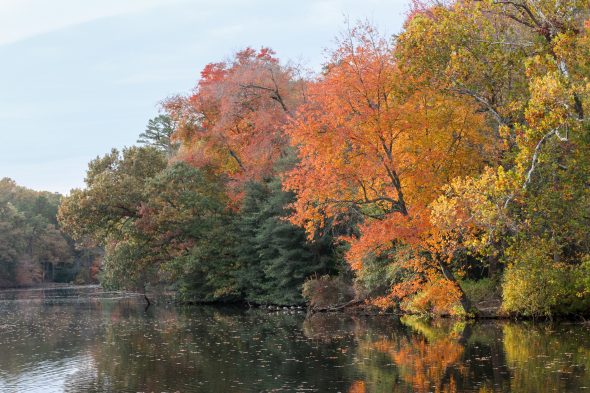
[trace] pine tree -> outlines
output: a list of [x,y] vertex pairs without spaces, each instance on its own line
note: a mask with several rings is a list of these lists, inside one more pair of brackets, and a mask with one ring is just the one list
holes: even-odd
[[280,180],[276,178],[266,182],[248,183],[238,225],[241,240],[237,248],[239,268],[236,273],[246,300],[258,303],[267,303],[289,305],[302,303],[301,286],[306,278],[315,274],[323,274],[335,269],[335,258],[331,246],[332,240],[330,236],[318,237],[312,241],[308,241],[304,230],[288,222],[286,218],[290,213],[289,205],[295,200],[294,194],[282,190]]

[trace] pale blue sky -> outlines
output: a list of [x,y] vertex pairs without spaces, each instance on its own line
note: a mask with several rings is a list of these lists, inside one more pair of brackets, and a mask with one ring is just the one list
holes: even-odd
[[332,47],[335,36],[343,29],[346,15],[351,21],[367,18],[389,35],[399,31],[408,8],[408,0],[242,0],[0,0],[0,177],[11,177],[20,184],[36,189],[66,193],[72,188],[82,186],[88,161],[114,147],[133,145],[149,119],[157,114],[159,102],[171,94],[188,92],[196,83],[200,71],[205,64],[223,59],[245,46],[271,46],[283,60],[291,59],[317,70],[324,59],[324,49]]

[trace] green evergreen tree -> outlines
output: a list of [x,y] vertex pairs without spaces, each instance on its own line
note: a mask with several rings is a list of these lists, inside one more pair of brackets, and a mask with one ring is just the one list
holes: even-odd
[[291,224],[285,219],[290,213],[289,205],[296,199],[293,193],[283,191],[279,179],[261,183],[250,183],[247,187],[237,226],[240,240],[237,250],[239,268],[236,272],[246,300],[258,303],[265,303],[289,305],[303,303],[301,292],[303,283],[307,277],[316,274],[324,274],[335,270],[336,259],[332,247],[332,238],[328,236],[318,236],[312,241],[307,240],[304,230]]
[[172,156],[178,147],[177,143],[172,142],[171,138],[175,128],[174,122],[169,115],[161,115],[149,120],[145,131],[139,135],[138,143],[148,146],[152,146],[165,153],[168,157]]

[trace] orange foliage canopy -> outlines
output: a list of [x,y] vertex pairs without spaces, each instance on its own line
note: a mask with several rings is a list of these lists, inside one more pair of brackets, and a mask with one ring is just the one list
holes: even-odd
[[174,138],[182,143],[177,159],[189,162],[197,167],[211,169],[215,174],[225,175],[233,182],[234,190],[239,191],[239,187],[245,180],[258,179],[272,175],[274,162],[284,153],[284,148],[288,145],[282,128],[290,115],[302,103],[305,92],[305,83],[298,75],[296,67],[281,65],[271,49],[263,48],[258,51],[248,48],[237,53],[232,60],[208,64],[201,73],[201,77],[192,95],[185,97],[176,96],[164,102],[164,108],[177,123]]
[[350,239],[351,245],[347,257],[353,269],[361,269],[364,256],[380,254],[399,242],[419,247],[430,226],[427,205],[439,194],[441,187],[453,178],[479,169],[486,140],[484,119],[470,106],[451,96],[443,96],[433,91],[412,89],[410,80],[399,71],[394,61],[393,48],[368,25],[359,25],[341,39],[328,64],[324,75],[308,88],[308,99],[288,128],[292,144],[298,148],[300,161],[296,168],[285,175],[285,186],[298,194],[292,222],[305,227],[310,233],[328,217],[337,218],[345,213],[359,215],[363,220],[358,238]]

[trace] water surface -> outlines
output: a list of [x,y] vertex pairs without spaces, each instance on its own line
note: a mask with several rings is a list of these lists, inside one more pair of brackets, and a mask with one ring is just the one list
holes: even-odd
[[590,328],[581,324],[483,323],[469,324],[451,321],[427,322],[415,318],[367,317],[336,314],[318,314],[306,319],[304,313],[205,307],[176,307],[162,303],[144,310],[144,304],[138,296],[105,292],[96,287],[64,289],[0,291],[0,392],[12,393],[93,392],[437,392],[590,392]]

